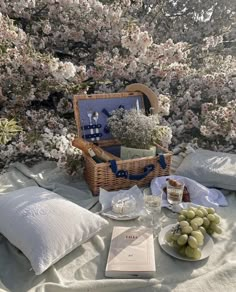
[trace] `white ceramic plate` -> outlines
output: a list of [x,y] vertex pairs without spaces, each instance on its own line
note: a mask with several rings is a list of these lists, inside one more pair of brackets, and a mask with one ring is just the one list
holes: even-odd
[[200,259],[192,259],[181,255],[172,247],[166,242],[165,237],[166,232],[176,225],[177,224],[172,224],[163,228],[160,233],[159,236],[158,240],[161,247],[165,252],[174,257],[181,260],[190,261],[197,261],[202,260],[208,257],[212,251],[213,249],[214,243],[211,237],[207,234],[205,235],[204,240],[204,244],[201,248],[201,254],[202,254]]

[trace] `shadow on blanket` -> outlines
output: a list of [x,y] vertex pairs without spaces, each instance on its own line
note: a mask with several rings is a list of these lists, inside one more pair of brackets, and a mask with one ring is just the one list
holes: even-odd
[[[230,207],[220,208],[219,213],[222,218],[223,233],[213,239],[215,243],[214,250],[209,258],[201,261],[193,262],[181,261],[170,256],[161,250],[155,238],[155,249],[157,272],[155,278],[149,280],[137,279],[104,279],[104,272],[109,248],[112,229],[113,225],[128,226],[134,226],[140,224],[138,220],[124,221],[115,221],[109,220],[110,225],[98,234],[66,256],[40,276],[35,276],[27,259],[19,250],[14,247],[1,235],[0,240],[0,291],[24,292],[28,291],[53,292],[75,291],[82,292],[88,291],[93,292],[142,292],[167,291],[176,292],[219,291],[223,290],[228,292],[235,291],[236,267],[236,197],[234,192],[227,193],[227,199]],[[72,178],[64,174],[61,170],[57,169],[54,162],[43,162],[30,168],[17,163],[11,167],[10,171],[0,176],[0,192],[6,192],[29,186],[37,185],[51,190],[88,209],[95,205],[93,211],[99,211],[99,204],[95,204],[99,197],[93,197],[85,182],[76,177]]]

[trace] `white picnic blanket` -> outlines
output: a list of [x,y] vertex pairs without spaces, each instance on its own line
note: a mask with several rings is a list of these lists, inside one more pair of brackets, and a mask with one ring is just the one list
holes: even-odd
[[[223,234],[217,236],[213,239],[215,244],[210,257],[202,261],[190,262],[181,261],[166,254],[160,247],[155,238],[155,252],[157,271],[154,278],[149,280],[135,279],[106,279],[104,273],[113,225],[126,226],[136,226],[140,225],[140,220],[122,221],[116,221],[109,219],[110,227],[105,229],[88,241],[70,253],[40,276],[35,276],[26,257],[7,241],[4,237],[0,235],[0,291],[24,292],[28,291],[41,292],[96,292],[152,292],[156,291],[167,292],[219,292],[223,291],[232,292],[236,291],[236,211],[236,197],[234,192],[224,192],[228,202],[228,207],[219,207],[219,213],[222,217]],[[77,178],[70,178],[56,168],[54,163],[46,162],[37,165],[30,169],[20,164],[16,164],[9,172],[0,176],[0,193],[32,185],[39,185],[54,191],[89,209],[90,207],[95,212],[99,211],[98,197],[92,197],[85,183]]]

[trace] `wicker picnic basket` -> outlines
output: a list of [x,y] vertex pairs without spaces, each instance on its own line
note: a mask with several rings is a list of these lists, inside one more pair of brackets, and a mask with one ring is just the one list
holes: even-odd
[[[88,155],[84,153],[85,164],[84,175],[85,179],[88,184],[90,189],[94,195],[98,195],[100,186],[108,191],[112,190],[127,189],[135,185],[140,187],[147,186],[154,177],[160,176],[169,175],[172,153],[169,151],[164,149],[163,153],[159,153],[156,157],[144,157],[125,160],[115,159],[116,156],[108,162],[101,163],[97,163]],[[105,149],[111,149],[115,147],[119,147],[119,141],[113,139],[109,133],[105,133],[101,134],[103,128],[105,129],[106,118],[104,114],[101,117],[99,139],[95,138],[92,138],[90,133],[86,135],[83,130],[88,130],[88,126],[84,125],[88,109],[93,107],[102,112],[104,112],[104,105],[106,108],[105,112],[109,112],[113,109],[117,108],[122,104],[126,108],[132,108],[136,99],[139,98],[141,106],[144,108],[144,98],[147,98],[140,92],[124,92],[120,93],[103,94],[81,95],[75,95],[73,100],[75,117],[78,130],[78,136],[94,142]],[[94,131],[92,137],[99,136]],[[149,101],[151,106],[155,106],[150,99]],[[104,134],[104,138],[100,136]]]

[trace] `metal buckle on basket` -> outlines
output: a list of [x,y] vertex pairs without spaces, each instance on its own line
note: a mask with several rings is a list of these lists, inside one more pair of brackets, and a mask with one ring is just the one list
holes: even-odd
[[128,177],[128,171],[122,170],[120,170],[116,172],[116,177],[121,178],[123,177],[126,178]]
[[153,171],[155,167],[154,164],[151,164],[147,165],[144,169],[145,173],[147,171]]

